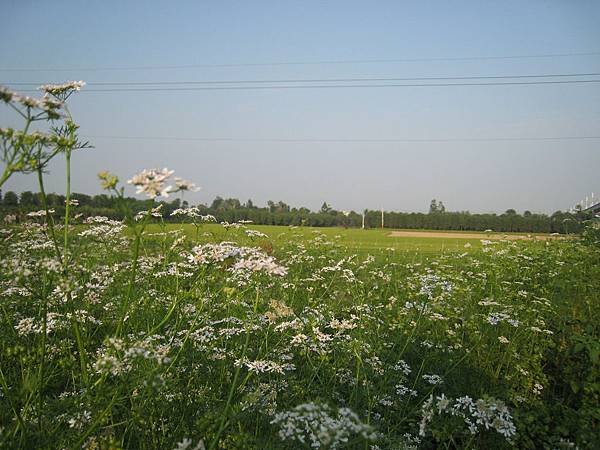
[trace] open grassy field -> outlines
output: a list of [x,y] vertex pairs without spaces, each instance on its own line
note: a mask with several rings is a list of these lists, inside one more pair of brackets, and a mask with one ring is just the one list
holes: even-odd
[[[375,255],[392,252],[398,255],[409,259],[436,256],[449,252],[463,252],[469,249],[482,249],[482,240],[505,238],[510,239],[527,238],[527,234],[511,233],[496,233],[447,231],[442,233],[438,231],[424,230],[359,229],[353,228],[321,227],[295,227],[260,225],[248,224],[249,228],[260,231],[268,236],[268,240],[276,246],[280,246],[293,242],[299,242],[310,239],[319,234],[351,252],[362,254],[371,253]],[[182,229],[187,236],[200,242],[208,242],[212,240],[229,240],[234,233],[217,224],[204,224],[199,230],[193,224],[168,224],[165,229],[170,230]],[[151,225],[148,231],[153,232],[161,230],[160,225]],[[537,239],[548,239],[550,235],[538,234]],[[237,233],[236,239],[244,236]],[[252,239],[245,239],[246,244]]]

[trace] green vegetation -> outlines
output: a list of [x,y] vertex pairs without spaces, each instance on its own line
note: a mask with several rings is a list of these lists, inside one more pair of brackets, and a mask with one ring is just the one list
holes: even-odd
[[[444,206],[439,201],[440,206],[433,200],[429,213],[410,213],[389,211],[385,212],[384,228],[397,229],[423,229],[463,231],[467,230],[482,231],[490,229],[499,232],[559,233],[579,233],[583,228],[583,222],[592,218],[592,214],[580,211],[575,213],[557,211],[549,216],[545,214],[534,214],[526,210],[522,215],[511,209],[502,214],[472,214],[468,212],[446,212]],[[298,208],[292,207],[281,201],[277,202],[269,201],[266,207],[258,207],[250,200],[243,204],[237,199],[225,199],[218,197],[209,205],[196,205],[200,214],[214,216],[218,222],[235,222],[241,220],[250,220],[256,224],[290,226],[343,227],[362,228],[362,214],[364,214],[365,228],[379,228],[381,224],[381,211],[366,210],[360,213],[337,211],[325,203],[318,212],[313,212],[303,207]],[[86,217],[101,215],[118,220],[124,219],[124,211],[120,208],[116,197],[103,194],[93,196],[74,192],[71,197],[78,202],[80,214]],[[9,190],[2,196],[0,192],[0,216],[14,215],[16,219],[21,219],[28,213],[40,209],[42,205],[40,194],[26,191],[19,195]],[[179,222],[180,218],[172,216],[173,211],[190,206],[187,201],[177,198],[169,202],[163,200],[161,214],[165,221]],[[52,193],[47,195],[48,205],[55,210],[54,214],[57,218],[64,214],[64,196]],[[124,199],[131,211],[137,212],[147,210],[153,202],[129,197]]]
[[[66,128],[54,128],[49,139],[5,132],[5,179],[17,173],[34,171],[39,176],[41,210],[27,214],[23,223],[2,225],[0,255],[0,446],[4,448],[167,449],[225,449],[350,448],[355,449],[462,448],[598,448],[600,411],[600,230],[590,226],[580,238],[519,241],[481,239],[391,238],[384,231],[334,228],[261,227],[239,221],[217,225],[197,208],[183,208],[175,214],[188,224],[167,224],[155,199],[166,194],[166,182],[174,173],[166,169],[143,170],[128,181],[149,198],[146,211],[136,212],[116,177],[105,172],[99,175],[123,220],[81,214],[70,192],[71,151],[79,147],[75,125],[69,117]],[[65,156],[67,178],[64,210],[52,212],[44,187],[44,170],[50,157]],[[26,119],[49,114],[45,106],[4,93],[1,98],[19,110]],[[64,102],[78,84],[70,84],[45,89]],[[176,178],[177,191],[187,191],[192,184]],[[61,105],[50,110],[52,121]]]

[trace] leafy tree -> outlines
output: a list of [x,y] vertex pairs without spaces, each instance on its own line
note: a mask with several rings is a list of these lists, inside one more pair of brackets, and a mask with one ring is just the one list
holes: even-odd
[[4,206],[18,206],[18,197],[16,193],[12,191],[9,191],[4,194],[3,203]]
[[222,209],[222,206],[224,201],[222,197],[218,196],[213,200],[213,201],[209,209],[216,210]]
[[26,207],[29,206],[39,206],[38,198],[37,197],[33,192],[29,191],[25,191],[20,194],[19,204]]

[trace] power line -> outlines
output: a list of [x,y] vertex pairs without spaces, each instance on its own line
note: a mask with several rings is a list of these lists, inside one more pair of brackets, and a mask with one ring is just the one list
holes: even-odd
[[[579,77],[600,76],[600,72],[591,72],[587,73],[535,74],[481,76],[451,76],[429,77],[404,77],[382,78],[329,78],[277,79],[245,80],[210,80],[178,81],[126,82],[86,82],[90,86],[147,86],[170,85],[233,84],[251,84],[274,83],[320,83],[347,82],[381,82],[404,81],[424,81],[447,80],[477,80],[500,79],[520,79],[543,78],[558,78]],[[7,85],[22,86],[39,86],[46,83],[22,82],[8,82]]]
[[90,139],[140,140],[173,141],[227,142],[292,143],[417,143],[422,142],[426,143],[430,142],[434,143],[451,142],[491,142],[495,141],[499,142],[510,141],[564,141],[587,140],[596,140],[600,139],[600,135],[572,136],[549,136],[517,137],[485,137],[479,138],[475,137],[457,138],[407,138],[393,139],[353,138],[236,138],[214,137],[149,136],[87,135],[83,138]]
[[0,67],[0,71],[13,72],[54,72],[77,71],[118,71],[141,70],[161,70],[207,68],[248,67],[275,66],[327,65],[350,64],[400,63],[447,61],[463,61],[496,60],[527,59],[593,56],[600,55],[600,50],[591,52],[575,52],[544,54],[537,54],[474,56],[444,57],[406,58],[384,59],[365,59],[302,61],[288,61],[245,63],[203,64],[171,65],[155,65],[99,67],[83,67],[61,68],[56,67],[36,68],[4,68]]
[[[544,85],[573,84],[581,84],[600,83],[600,79],[595,79],[591,80],[568,80],[534,81],[496,82],[468,83],[438,83],[388,84],[335,84],[319,85],[315,84],[307,85],[281,85],[259,86],[254,85],[250,86],[221,86],[199,87],[170,87],[126,88],[87,89],[80,92],[87,93],[141,92],[213,91],[236,90],[255,90],[300,89],[320,89],[343,88],[390,88],[413,87],[444,87],[489,86]],[[34,93],[38,91],[32,90],[27,90],[22,92]]]

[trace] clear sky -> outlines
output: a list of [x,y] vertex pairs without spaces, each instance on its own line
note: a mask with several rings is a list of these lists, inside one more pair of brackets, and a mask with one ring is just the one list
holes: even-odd
[[[511,208],[544,212],[567,209],[592,190],[600,194],[600,139],[531,141],[472,139],[600,135],[600,83],[581,84],[421,87],[103,92],[82,92],[71,100],[71,110],[95,148],[74,155],[74,191],[100,193],[96,172],[106,169],[125,179],[143,168],[167,167],[204,188],[187,200],[208,203],[217,195],[264,204],[270,199],[317,210],[325,200],[337,209],[427,210],[431,198],[442,199],[448,210],[501,211]],[[585,73],[600,72],[600,1],[346,1],[100,1],[2,1],[0,35],[0,83],[53,82],[75,79],[89,81],[88,91],[99,88],[93,82],[109,82],[437,77]],[[3,190],[37,190],[33,177],[15,176]],[[50,191],[64,192],[61,167],[53,166],[48,183]],[[495,59],[459,59],[474,57],[590,53],[586,55]],[[0,107],[0,125],[19,125],[12,110]],[[225,138],[233,141],[196,139]]]

